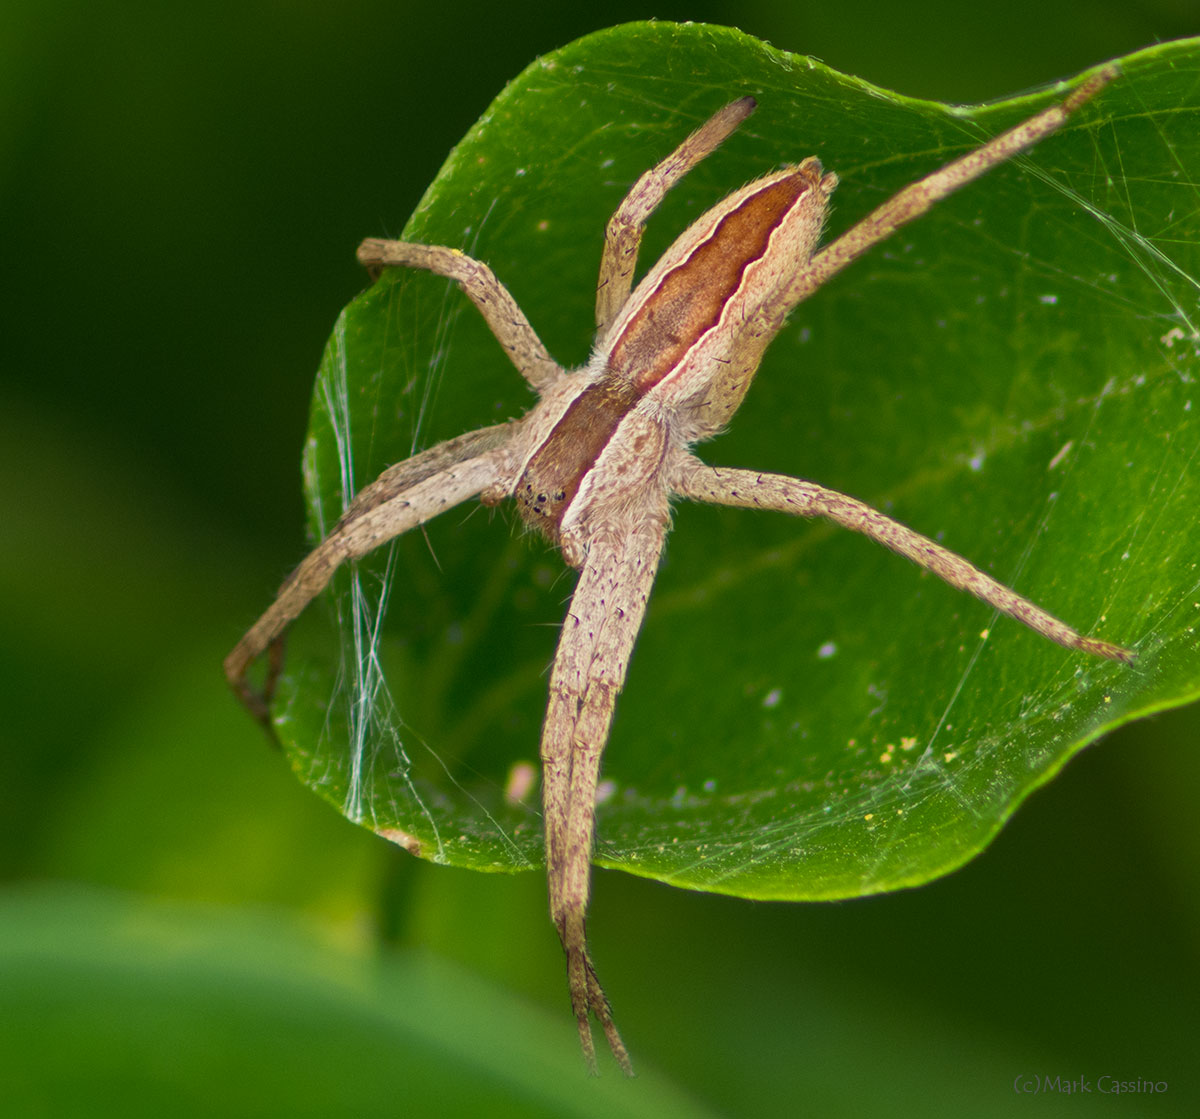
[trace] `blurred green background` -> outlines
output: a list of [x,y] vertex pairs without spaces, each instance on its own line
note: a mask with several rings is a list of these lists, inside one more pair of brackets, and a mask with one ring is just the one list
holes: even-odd
[[566,5],[219,3],[194,7],[10,0],[0,18],[0,237],[7,269],[0,335],[0,557],[3,696],[0,785],[0,1087],[24,1114],[243,1114],[449,1113],[478,1105],[527,1114],[602,1111],[857,1114],[1010,1114],[1034,1105],[1012,1091],[1019,1074],[1168,1082],[1166,1096],[1037,1100],[1042,1111],[1192,1114],[1200,1100],[1193,1017],[1200,1000],[1200,847],[1194,826],[1200,722],[1195,707],[1128,728],[1087,752],[1021,810],[990,851],[958,874],[918,891],[832,906],[765,905],[693,894],[600,872],[590,932],[641,1077],[632,1085],[583,1079],[540,876],[491,877],[425,865],[350,825],[299,785],[226,692],[219,662],[305,550],[298,467],[312,377],[336,312],[364,285],[352,252],[362,235],[397,232],[451,147],[505,83],[538,55],[599,27],[649,16],[725,23],[908,94],[952,101],[988,100],[1071,74],[1102,59],[1200,30],[1193,0],[1019,0],[998,12],[947,3],[804,5],[777,2]]

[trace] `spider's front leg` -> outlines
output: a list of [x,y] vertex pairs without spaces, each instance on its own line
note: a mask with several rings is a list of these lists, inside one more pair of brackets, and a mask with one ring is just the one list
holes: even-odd
[[[245,707],[271,733],[269,707],[282,663],[281,644],[284,631],[324,588],[343,560],[361,556],[442,512],[497,484],[503,473],[501,450],[513,436],[514,424],[500,424],[449,440],[390,468],[357,495],[333,529],[285,581],[272,604],[223,661],[228,682]],[[271,656],[262,690],[253,689],[247,678],[249,667],[268,650]]]
[[[225,659],[224,669],[233,690],[252,715],[271,733],[269,707],[282,663],[281,644],[284,631],[328,583],[337,567],[345,560],[365,554],[441,512],[486,490],[500,492],[508,490],[512,466],[501,452],[522,429],[519,422],[488,427],[442,443],[387,469],[377,480],[359,492],[328,536],[287,579],[271,606]],[[542,395],[561,383],[563,374],[514,300],[488,266],[452,248],[367,238],[359,247],[358,259],[376,278],[385,267],[408,267],[422,269],[455,281],[479,310],[495,337],[528,383]],[[255,690],[246,679],[250,665],[266,652],[271,656],[262,690]]]
[[566,952],[569,990],[585,1058],[593,1074],[597,1067],[588,1013],[594,1014],[604,1031],[615,1059],[628,1076],[633,1069],[588,952],[585,925],[589,894],[595,803],[601,757],[609,732],[614,709],[655,576],[667,526],[667,503],[661,494],[626,520],[600,524],[588,539],[585,563],[563,626],[555,658],[541,748],[547,867],[551,916]]

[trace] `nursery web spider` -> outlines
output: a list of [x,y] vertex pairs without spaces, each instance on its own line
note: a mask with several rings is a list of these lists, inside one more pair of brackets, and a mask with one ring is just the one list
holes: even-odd
[[[267,728],[284,630],[326,585],[335,569],[474,496],[491,505],[513,497],[524,521],[550,538],[580,575],[555,653],[540,749],[550,913],[565,949],[570,996],[586,1061],[596,1069],[589,1013],[597,1017],[619,1066],[630,1074],[630,1061],[590,958],[585,935],[596,794],[601,757],[668,530],[671,498],[824,517],[872,538],[1063,646],[1129,663],[1132,652],[1079,633],[944,548],[850,497],[792,477],[708,466],[689,451],[691,444],[718,434],[739,407],[766,348],[797,304],[851,261],[951,192],[1048,135],[1117,75],[1110,67],[1087,80],[1065,99],[898,193],[830,245],[816,251],[830,194],[838,181],[815,158],[775,171],[732,193],[693,223],[633,289],[633,275],[644,225],[670,188],[736,129],[756,107],[750,96],[726,105],[632,187],[608,224],[599,274],[594,355],[584,368],[569,373],[554,361],[507,290],[486,265],[448,247],[369,239],[358,250],[358,260],[375,273],[385,267],[422,268],[457,282],[541,400],[523,417],[450,439],[390,468],[357,495],[331,532],[286,581],[273,604],[226,658],[224,671],[244,704]],[[264,690],[256,693],[245,676],[251,661],[271,653]]]

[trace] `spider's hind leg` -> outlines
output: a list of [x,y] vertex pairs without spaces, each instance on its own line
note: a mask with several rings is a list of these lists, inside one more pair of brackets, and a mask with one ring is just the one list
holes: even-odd
[[598,282],[596,310],[597,342],[602,339],[631,294],[633,277],[645,224],[671,188],[697,164],[713,152],[757,108],[754,98],[747,96],[726,105],[690,135],[668,156],[654,167],[641,175],[622,201],[608,223]]

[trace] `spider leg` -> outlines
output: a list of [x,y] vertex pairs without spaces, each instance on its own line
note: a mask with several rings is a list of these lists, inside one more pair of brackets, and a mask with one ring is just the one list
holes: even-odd
[[1115,66],[1108,66],[1094,74],[1073,91],[1065,100],[1046,109],[953,162],[901,190],[836,240],[817,252],[806,266],[798,271],[784,298],[780,299],[776,317],[779,327],[790,310],[874,245],[925,213],[939,201],[1001,163],[1037,143],[1064,124],[1072,114],[1119,76]]
[[660,510],[641,516],[632,527],[601,528],[589,540],[587,557],[563,627],[551,677],[549,699],[541,746],[547,862],[551,916],[566,952],[569,990],[585,1058],[593,1074],[597,1066],[588,1013],[594,1014],[603,1029],[615,1059],[627,1076],[633,1069],[587,949],[585,922],[589,896],[596,792],[602,752],[607,741],[616,699],[625,679],[628,661],[643,618],[665,536],[667,519],[665,501]]
[[562,370],[550,355],[515,300],[487,265],[451,248],[377,239],[365,239],[357,250],[357,258],[375,278],[383,267],[407,267],[425,270],[455,281],[477,308],[514,365],[531,386],[540,393],[557,381]]
[[[252,715],[271,733],[269,706],[282,662],[281,640],[285,629],[324,588],[342,561],[362,555],[473,496],[497,482],[501,470],[495,453],[510,437],[512,425],[496,425],[445,442],[388,469],[358,495],[322,543],[309,554],[285,581],[273,603],[228,655],[223,666],[232,689]],[[269,651],[269,666],[262,691],[256,691],[246,679],[250,664]]]
[[766,509],[807,517],[824,517],[873,539],[927,569],[952,586],[968,592],[1059,645],[1127,663],[1134,661],[1134,653],[1111,643],[1082,635],[1038,606],[982,572],[961,557],[855,499],[813,483],[780,475],[711,467],[688,455],[670,480],[672,490],[680,496],[705,503]]
[[597,343],[603,338],[630,295],[636,262],[645,225],[668,191],[698,163],[712,153],[755,109],[756,103],[753,97],[744,97],[725,106],[685,139],[676,150],[639,178],[615,211],[607,226],[598,284],[596,309]]

